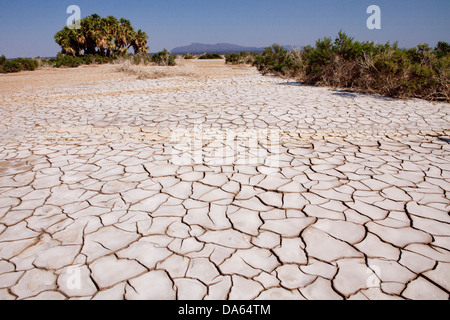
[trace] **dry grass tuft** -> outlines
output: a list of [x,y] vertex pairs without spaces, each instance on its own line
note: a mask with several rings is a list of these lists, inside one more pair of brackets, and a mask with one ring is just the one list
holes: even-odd
[[136,65],[132,64],[129,60],[123,60],[118,63],[117,71],[125,73],[132,76],[136,76],[136,79],[140,80],[151,79],[157,79],[175,77],[196,77],[195,67],[191,65],[186,65],[182,64],[178,66],[169,67],[163,66],[156,66],[152,65],[148,66],[142,65]]

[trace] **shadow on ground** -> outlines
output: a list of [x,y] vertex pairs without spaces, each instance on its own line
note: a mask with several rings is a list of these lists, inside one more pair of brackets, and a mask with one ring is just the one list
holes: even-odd
[[277,83],[277,85],[291,86],[295,86],[310,87],[314,87],[313,85],[309,85],[301,82],[291,81],[293,82],[288,81],[286,82]]
[[450,138],[438,137],[438,140],[445,142],[450,144]]

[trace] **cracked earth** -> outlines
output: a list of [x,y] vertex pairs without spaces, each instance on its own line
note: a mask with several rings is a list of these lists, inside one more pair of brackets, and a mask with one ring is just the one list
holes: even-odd
[[240,75],[199,78],[179,77],[143,80],[121,78],[28,91],[0,94],[0,299],[337,299],[450,299],[450,183],[450,104],[410,100],[398,100],[299,85],[274,77],[264,77],[250,69]]

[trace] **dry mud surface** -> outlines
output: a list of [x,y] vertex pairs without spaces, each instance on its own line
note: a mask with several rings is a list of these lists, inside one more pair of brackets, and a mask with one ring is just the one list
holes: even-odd
[[182,61],[183,65],[171,69],[147,67],[136,80],[136,72],[120,72],[117,66],[82,67],[77,69],[41,70],[0,77],[0,299],[371,299],[448,299],[450,287],[450,183],[450,104],[410,100],[398,100],[306,86],[273,77],[263,77],[250,67],[226,67],[223,61]]

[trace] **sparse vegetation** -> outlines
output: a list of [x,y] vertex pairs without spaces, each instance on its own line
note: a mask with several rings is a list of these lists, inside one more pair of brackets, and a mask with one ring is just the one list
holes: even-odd
[[84,64],[84,60],[82,58],[78,57],[68,56],[69,55],[65,56],[59,57],[55,60],[53,67],[57,68],[64,67],[75,68],[81,65],[82,64]]
[[99,55],[92,55],[90,54],[78,57],[74,57],[70,55],[66,55],[59,53],[56,58],[44,59],[40,59],[40,66],[47,66],[57,68],[65,67],[68,68],[75,68],[83,65],[98,64],[102,64],[111,63],[118,59],[118,56],[110,57],[103,57]]
[[430,48],[426,43],[410,49],[400,49],[397,43],[377,44],[373,42],[359,42],[340,31],[334,41],[330,38],[321,39],[316,42],[315,47],[309,46],[300,51],[288,52],[278,45],[267,48],[264,53],[255,57],[254,64],[262,74],[270,73],[294,78],[307,84],[344,88],[367,93],[376,93],[387,96],[404,98],[411,97],[433,100],[450,101],[450,44],[443,42],[439,42],[436,48]]
[[253,64],[255,59],[256,54],[251,52],[242,52],[238,54],[237,53],[233,53],[225,55],[226,63],[233,64],[233,65],[244,64]]
[[196,59],[196,56],[191,53],[186,53],[188,54],[184,54],[182,57],[185,59]]
[[152,57],[148,55],[135,55],[130,57],[124,58],[126,59],[128,58],[129,62],[130,60],[132,64],[137,65],[143,64],[146,65],[152,63]]
[[189,66],[181,65],[175,68],[168,66],[155,66],[154,64],[148,65],[141,64],[137,65],[133,63],[131,59],[119,59],[117,71],[123,72],[129,75],[136,76],[136,79],[140,80],[151,79],[157,79],[171,77],[196,77],[195,71],[196,70]]
[[19,58],[14,60],[16,61],[22,65],[23,70],[30,71],[32,71],[38,68],[39,64],[35,59]]
[[198,59],[223,59],[223,58],[220,54],[216,53],[206,53],[198,57]]
[[[79,29],[66,27],[56,33],[54,38],[57,44],[61,46],[61,51],[56,58],[44,59],[29,59],[21,58],[10,61],[3,57],[0,60],[0,73],[19,72],[23,70],[34,70],[40,66],[46,67],[48,66],[57,68],[66,67],[72,68],[83,65],[111,63],[120,58],[132,59],[134,64],[147,64],[151,62],[164,65],[175,65],[175,58],[160,53],[156,56],[152,57],[147,56],[148,48],[148,38],[145,32],[139,29],[136,33],[129,20],[123,19],[118,19],[112,16],[101,18],[98,14],[94,14],[81,20]],[[132,46],[135,56],[131,55],[127,52]]]
[[170,52],[168,50],[164,49],[163,51],[153,54],[152,59],[152,61],[158,65],[163,66],[175,66],[176,64],[175,60],[177,56],[171,55],[170,56]]
[[266,48],[264,53],[260,55],[256,55],[253,64],[262,74],[266,74],[271,73],[284,76],[292,76],[296,75],[301,67],[301,60],[299,60],[297,55],[285,49],[281,46],[277,44],[275,44],[270,47]]
[[3,56],[0,57],[0,73],[13,73],[27,70],[31,71],[41,67],[66,68],[76,68],[83,65],[99,64],[116,63],[126,61],[134,65],[149,65],[172,66],[176,65],[175,56],[173,56],[166,50],[152,56],[145,54],[133,55],[129,54],[121,56],[114,56],[110,57],[93,54],[89,54],[78,57],[74,57],[70,55],[66,55],[59,53],[56,58],[52,58],[44,59],[45,58],[30,59],[20,58],[12,60],[8,60]]
[[14,73],[22,71],[32,71],[39,67],[39,63],[36,59],[19,58],[12,60],[7,60],[5,56],[3,54],[0,58],[0,73]]

